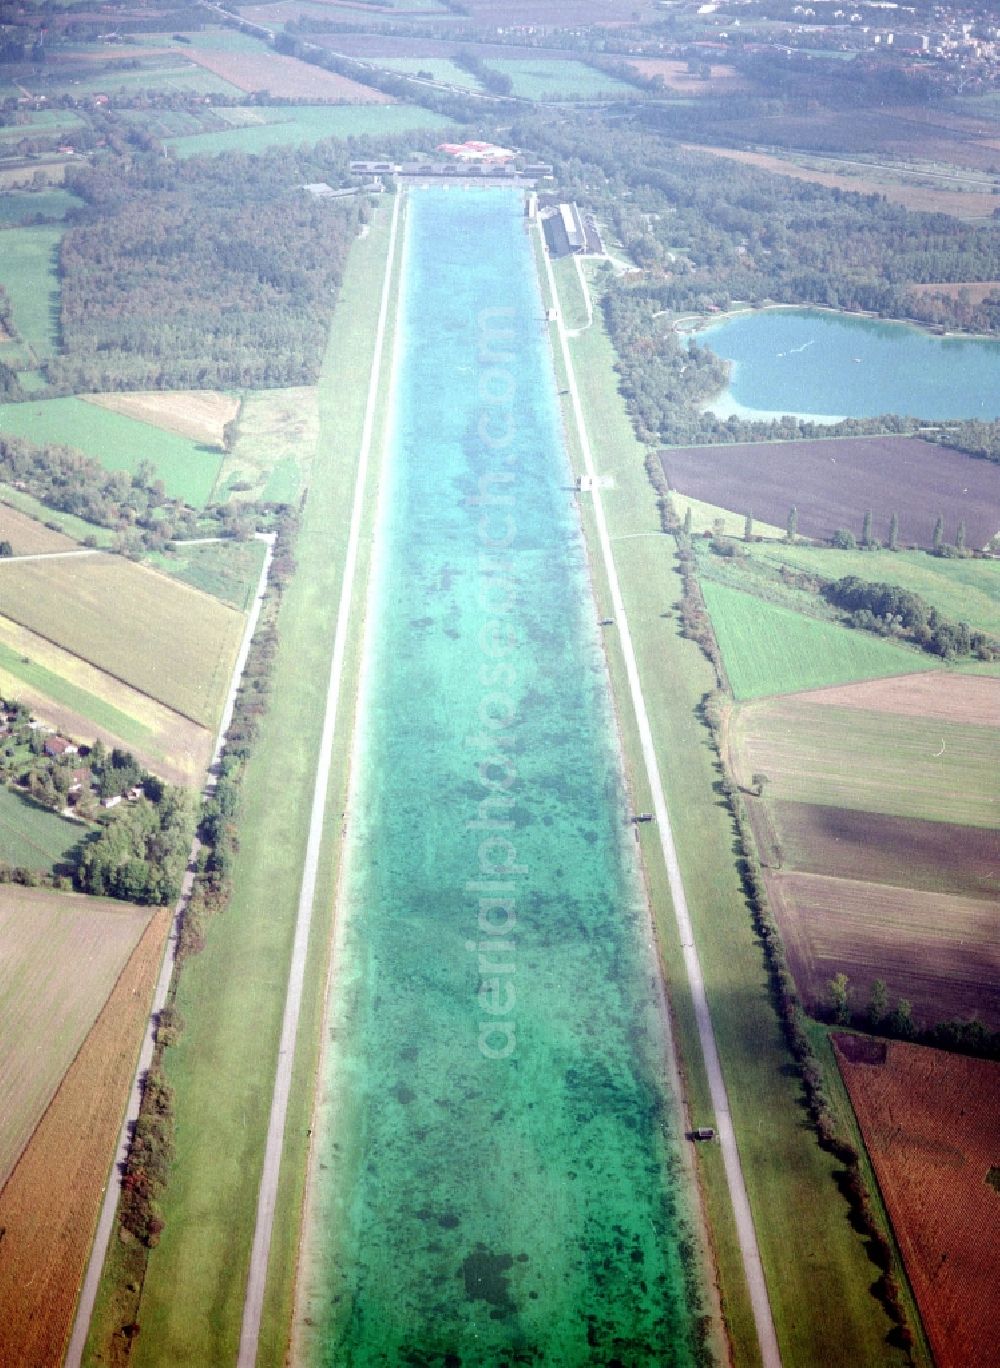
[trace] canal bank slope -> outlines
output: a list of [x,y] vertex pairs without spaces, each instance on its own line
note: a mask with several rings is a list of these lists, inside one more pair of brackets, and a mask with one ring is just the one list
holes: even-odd
[[411,195],[402,339],[379,573],[355,765],[328,1026],[330,1053],[321,1095],[294,1353],[301,1362],[499,1361],[696,1363],[705,1353],[697,1263],[678,1160],[675,1109],[664,1093],[668,1046],[583,549],[560,442],[554,381],[521,202],[503,191]]

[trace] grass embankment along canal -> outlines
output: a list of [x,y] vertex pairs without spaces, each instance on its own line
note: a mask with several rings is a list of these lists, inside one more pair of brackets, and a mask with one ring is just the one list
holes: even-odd
[[[139,1306],[120,1281],[124,1262],[113,1248],[93,1324],[87,1361],[94,1365],[123,1320],[137,1319],[143,1328],[129,1361],[134,1365],[224,1364],[236,1359],[248,1265],[329,669],[334,625],[388,231],[386,209],[351,253],[321,378],[319,446],[296,549],[297,573],[284,595],[278,623],[279,644],[270,706],[244,780],[239,852],[233,866],[233,894],[228,910],[211,924],[206,950],[185,965],[176,1002],[187,1024],[179,1044],[166,1053],[167,1075],[176,1090],[177,1156],[163,1206],[165,1225],[160,1245],[152,1252]],[[271,1273],[261,1333],[260,1363],[283,1362],[290,1313],[335,881],[335,865],[346,782],[351,727],[346,721],[336,741],[324,844],[272,1244]],[[355,602],[362,602],[376,481],[370,480]],[[356,680],[362,623],[356,612],[345,664],[347,679]]]
[[[763,956],[752,927],[733,850],[733,822],[716,792],[721,773],[710,735],[698,714],[703,699],[714,687],[714,672],[693,643],[682,638],[672,608],[683,592],[672,539],[663,534],[643,458],[616,387],[613,349],[599,321],[570,345],[599,472],[613,474],[616,488],[604,494],[604,506],[656,747],[664,768],[669,808],[685,884],[783,1360],[788,1365],[822,1363],[828,1368],[904,1364],[905,1356],[885,1343],[892,1325],[869,1291],[876,1275],[834,1181],[836,1162],[822,1151],[807,1126],[801,1091],[769,997]],[[640,837],[667,973],[694,1125],[712,1122],[707,1087],[657,835],[646,827]],[[698,1166],[715,1243],[723,1303],[737,1364],[760,1361],[718,1148],[708,1145],[698,1151]],[[650,803],[620,650],[610,627],[606,643],[636,810],[649,810]],[[580,500],[600,615],[610,614],[610,599],[599,561],[592,514],[585,496]],[[566,421],[570,453],[579,472],[580,456],[568,411]]]

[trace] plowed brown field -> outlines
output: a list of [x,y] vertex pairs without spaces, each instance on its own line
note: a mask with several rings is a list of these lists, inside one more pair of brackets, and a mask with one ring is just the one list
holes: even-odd
[[335,102],[381,104],[394,103],[393,97],[360,83],[293,58],[280,55],[216,51],[192,48],[188,54],[193,61],[244,91],[266,91],[276,97],[306,100],[313,99]]
[[692,150],[737,161],[785,177],[864,195],[881,194],[889,201],[918,212],[937,212],[964,219],[981,219],[990,217],[997,202],[988,191],[964,191],[923,184],[904,184],[899,178],[900,172],[896,170],[880,174],[877,167],[859,169],[852,174],[850,168],[840,171],[803,166],[788,158],[764,153],[692,144],[687,146]]
[[916,295],[935,293],[956,297],[964,292],[972,303],[980,303],[991,294],[1000,293],[1000,280],[990,280],[992,281],[951,283],[945,282],[909,284],[907,289]]
[[839,1046],[838,1061],[859,1120],[939,1368],[995,1368],[1000,1362],[1000,1344],[996,1332],[996,1301],[1000,1278],[1000,1195],[986,1177],[1000,1162],[1000,1064],[969,1059],[895,1041],[887,1046],[885,1063],[851,1061]]
[[160,909],[153,918],[0,1196],[0,1229],[4,1230],[0,1266],[0,1365],[59,1365],[71,1327],[79,1285],[85,1268],[134,1070],[171,915],[170,909]]
[[866,507],[874,509],[878,518],[892,510],[898,512],[901,542],[931,549],[937,515],[943,515],[946,535],[952,536],[960,521],[965,521],[969,547],[984,547],[1000,528],[1000,466],[916,438],[891,436],[836,439],[803,440],[670,448],[660,454],[670,486],[680,493],[742,514],[751,507],[756,518],[781,527],[788,517],[789,489],[796,490],[799,535],[828,541],[837,529],[857,525]]
[[233,396],[213,391],[168,391],[168,392],[97,394],[80,396],[86,401],[200,442],[222,444],[224,424],[236,417],[240,407],[239,400]]
[[[771,821],[757,838],[766,863],[805,872],[979,898],[1000,898],[1000,831],[972,826],[962,826],[942,821],[909,819],[827,805],[776,801],[768,805]],[[747,799],[752,816],[761,811],[760,799]]]
[[46,528],[43,524],[5,504],[0,504],[0,540],[10,540],[14,555],[23,555],[56,552],[76,549],[77,545],[71,538],[59,532]]
[[979,726],[1000,726],[1000,678],[930,673],[830,687],[797,695],[804,701],[825,706],[853,708]]
[[819,875],[768,871],[765,876],[794,977],[808,1009],[814,1011],[828,1004],[828,983],[839,971],[848,975],[852,1008],[863,1011],[876,977],[885,980],[893,1004],[901,996],[911,1001],[917,1023],[927,1026],[956,1017],[977,1017],[992,1029],[1000,1029],[1000,901],[976,899]]

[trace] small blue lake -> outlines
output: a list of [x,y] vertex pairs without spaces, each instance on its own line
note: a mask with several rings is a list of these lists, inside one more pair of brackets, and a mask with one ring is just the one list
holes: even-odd
[[731,317],[697,332],[697,341],[731,363],[730,385],[709,407],[719,416],[761,417],[790,413],[819,418],[866,417],[890,412],[931,419],[1000,417],[1000,341],[935,336],[910,326],[809,309],[774,309]]

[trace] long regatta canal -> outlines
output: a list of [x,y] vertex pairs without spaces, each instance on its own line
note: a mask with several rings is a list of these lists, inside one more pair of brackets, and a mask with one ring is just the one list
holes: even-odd
[[328,1036],[297,1312],[297,1357],[321,1365],[684,1365],[700,1362],[698,1263],[668,1079],[667,1034],[601,645],[561,427],[556,382],[521,195],[511,190],[413,190],[408,198],[388,437],[329,1007]]

